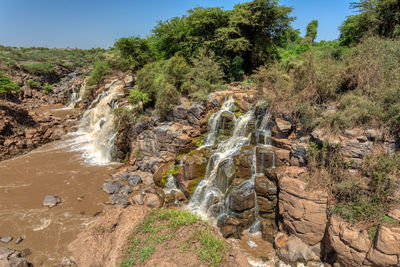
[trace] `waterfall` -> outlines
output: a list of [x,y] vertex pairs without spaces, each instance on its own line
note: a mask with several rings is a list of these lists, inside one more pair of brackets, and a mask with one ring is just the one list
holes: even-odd
[[117,101],[123,94],[124,82],[120,80],[115,80],[106,85],[104,91],[97,96],[83,115],[79,125],[78,130],[75,134],[75,137],[72,141],[72,145],[73,149],[83,152],[83,156],[88,163],[95,165],[104,165],[110,163],[112,160],[112,153],[114,146],[114,141],[116,137],[116,131],[114,125],[114,118],[113,111],[118,105]]
[[[242,147],[250,142],[250,136],[246,136],[248,123],[253,119],[255,111],[251,110],[235,120],[234,130],[231,136],[226,140],[221,142],[215,152],[211,157],[207,165],[206,175],[196,188],[189,204],[189,208],[191,208],[193,212],[205,217],[209,217],[209,210],[216,200],[223,200],[226,189],[220,184],[231,184],[229,183],[221,183],[218,179],[218,172],[221,167],[231,166],[233,163],[233,157],[240,153]],[[212,115],[209,121],[209,132],[206,139],[205,146],[210,146],[215,143],[218,131],[218,123],[220,120],[222,112],[227,111],[231,112],[234,105],[234,100],[232,99],[225,102],[220,111]]]
[[82,98],[86,90],[86,83],[85,81],[79,90],[78,91],[76,85],[73,85],[72,87],[72,91],[71,98],[68,104],[67,103],[67,108],[72,109],[76,107],[76,105],[82,101]]
[[205,147],[213,146],[215,143],[217,138],[221,120],[223,114],[226,112],[233,115],[235,114],[232,111],[235,106],[235,101],[232,97],[224,102],[220,110],[213,114],[211,116],[209,120],[208,127],[208,133],[206,137],[205,136],[204,144],[198,149],[201,149]]
[[[251,168],[251,177],[243,182],[238,186],[242,189],[254,190],[254,218],[256,218],[253,224],[250,228],[250,232],[258,232],[261,228],[261,224],[259,219],[257,197],[255,190],[255,178],[259,175],[264,175],[265,167],[274,167],[275,156],[273,151],[270,150],[271,144],[271,115],[269,111],[260,112],[256,109],[248,111],[247,113],[237,118],[232,111],[235,106],[233,99],[228,99],[223,105],[220,110],[212,115],[209,120],[208,133],[205,139],[205,144],[198,149],[213,147],[218,142],[217,148],[213,150],[210,158],[207,164],[205,177],[197,186],[189,203],[188,207],[195,213],[203,217],[208,218],[212,216],[217,218],[217,222],[220,218],[228,217],[230,213],[229,209],[232,199],[230,193],[232,190],[232,182],[234,178],[235,167],[234,166],[234,157],[240,154],[243,146],[248,145],[252,145]],[[234,127],[229,138],[223,141],[218,141],[219,128],[223,126],[223,114],[227,112],[233,115]],[[271,166],[266,166],[267,159],[272,161]]]

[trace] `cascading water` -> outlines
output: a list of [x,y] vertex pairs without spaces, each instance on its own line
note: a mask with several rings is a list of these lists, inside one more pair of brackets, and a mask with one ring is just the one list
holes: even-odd
[[[222,200],[226,192],[227,187],[230,183],[226,181],[224,182],[218,181],[218,173],[221,167],[232,166],[233,162],[233,157],[240,153],[242,147],[250,142],[250,136],[246,136],[248,123],[254,118],[254,111],[252,110],[242,116],[236,119],[234,129],[232,135],[226,140],[221,142],[215,152],[211,157],[207,165],[206,175],[196,188],[189,204],[189,207],[196,213],[207,218],[210,214],[209,210],[217,199]],[[232,99],[225,102],[220,111],[216,113],[210,118],[209,125],[209,132],[206,138],[205,146],[212,146],[215,142],[218,134],[220,118],[223,112],[231,112],[234,106],[234,100]]]
[[229,113],[233,116],[234,124],[234,128],[229,138],[218,143],[218,147],[214,150],[207,164],[205,178],[198,184],[190,201],[189,208],[194,212],[206,218],[212,216],[217,217],[217,219],[228,216],[230,206],[232,206],[230,194],[235,170],[234,165],[234,158],[240,154],[243,147],[252,144],[251,169],[252,175],[246,180],[239,185],[240,189],[246,191],[254,191],[254,216],[255,220],[253,224],[250,228],[251,233],[260,230],[261,225],[258,219],[258,213],[257,196],[255,192],[255,177],[262,174],[266,167],[274,167],[274,163],[270,166],[264,166],[265,157],[272,154],[272,163],[274,160],[274,153],[270,150],[271,122],[271,116],[269,112],[263,112],[258,116],[256,116],[256,110],[251,110],[237,119],[233,111],[235,104],[233,98],[225,101],[221,109],[210,117],[208,128],[209,132],[205,138],[205,144],[198,149],[210,148],[217,142],[221,127],[224,128],[223,123],[223,114]]
[[114,146],[114,140],[116,136],[116,132],[113,121],[114,119],[113,111],[118,105],[117,101],[123,94],[124,82],[120,80],[115,80],[105,86],[105,90],[97,96],[83,115],[79,125],[78,130],[74,135],[76,136],[72,141],[72,145],[73,149],[83,152],[83,156],[90,164],[97,165],[104,165],[110,163],[112,160],[112,153]]
[[72,92],[70,100],[68,104],[67,103],[67,108],[71,109],[76,107],[76,105],[82,101],[82,98],[86,90],[86,83],[85,81],[79,90],[78,91],[76,85],[73,85],[72,88]]

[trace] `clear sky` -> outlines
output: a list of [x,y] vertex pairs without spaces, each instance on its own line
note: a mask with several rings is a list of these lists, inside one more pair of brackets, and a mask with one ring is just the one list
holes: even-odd
[[[149,34],[158,21],[182,15],[189,9],[197,6],[212,7],[219,6],[229,10],[236,4],[245,0],[221,0],[217,1],[205,0],[0,0],[0,45],[18,46],[71,47],[85,48],[100,47],[108,48],[120,37],[139,35],[143,37]],[[349,4],[352,0],[281,0],[279,4],[294,7],[294,11],[290,14],[296,17],[293,27],[299,29],[304,34],[306,26],[311,20],[315,19],[319,20],[319,26],[317,40],[329,40],[336,39],[339,33],[337,29],[346,16],[351,15],[353,11],[349,9]]]

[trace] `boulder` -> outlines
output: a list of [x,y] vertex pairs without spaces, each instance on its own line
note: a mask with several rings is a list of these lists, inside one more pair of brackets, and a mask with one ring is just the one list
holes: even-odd
[[320,257],[308,246],[300,239],[293,235],[288,235],[280,232],[275,236],[274,243],[276,250],[276,252],[281,259],[284,259],[285,262],[294,263],[301,261],[304,262],[315,261],[319,261]]
[[136,185],[140,183],[142,183],[142,178],[138,175],[136,174],[132,176],[127,179],[129,185],[132,186]]
[[240,239],[242,230],[242,225],[240,220],[236,218],[232,218],[230,217],[226,219],[225,223],[221,228],[221,232],[224,238],[228,238],[230,237],[238,239]]
[[276,118],[275,120],[276,124],[276,129],[277,127],[279,137],[286,137],[290,134],[292,127],[292,126],[291,122],[288,121],[280,118]]
[[111,195],[110,195],[109,199],[108,204],[112,204],[118,207],[120,206],[125,208],[126,207],[130,205],[129,196],[128,194],[124,193],[116,193]]
[[196,153],[192,154],[183,156],[182,161],[183,165],[176,177],[179,181],[183,181],[192,180],[204,177],[206,169],[206,164],[207,162],[200,153]]
[[118,182],[108,181],[102,185],[102,190],[107,193],[109,194],[113,194],[119,192],[119,191],[123,185],[122,183]]
[[251,183],[244,183],[237,188],[233,190],[229,196],[229,206],[232,210],[237,211],[243,211],[248,210],[253,208],[255,204],[255,193],[254,188],[249,184]]
[[60,202],[61,204],[61,200],[60,197],[51,195],[46,195],[43,201],[43,206],[46,206],[51,208],[59,204]]
[[326,192],[319,190],[308,191],[307,189],[306,183],[298,179],[292,178],[287,175],[285,175],[279,179],[279,186],[280,190],[279,197],[279,212],[282,216],[282,225],[288,232],[298,237],[307,244],[312,246],[322,241],[324,235],[327,222],[327,206],[328,196]]
[[23,257],[21,252],[19,251],[12,250],[7,248],[0,247],[0,266],[5,267],[26,267],[30,266],[27,261],[26,258]]
[[146,193],[148,194],[144,194],[143,199],[144,205],[150,208],[157,208],[162,207],[163,203],[162,199],[156,194],[154,193]]
[[0,241],[4,243],[9,243],[13,238],[14,237],[7,236],[5,237],[0,238]]
[[378,231],[376,241],[376,248],[383,253],[391,255],[400,255],[400,227],[393,227],[381,226]]

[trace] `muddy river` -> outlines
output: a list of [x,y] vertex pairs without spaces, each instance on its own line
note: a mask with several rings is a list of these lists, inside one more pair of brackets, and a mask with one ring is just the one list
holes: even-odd
[[[28,248],[33,252],[27,259],[36,266],[52,266],[66,260],[69,256],[66,247],[87,224],[94,220],[96,215],[103,211],[106,207],[107,196],[100,189],[103,182],[114,172],[119,165],[115,164],[96,166],[88,164],[82,153],[76,150],[78,145],[75,140],[76,136],[66,136],[64,140],[47,144],[25,155],[8,160],[0,162],[0,237],[9,236],[15,238],[9,243],[0,245],[6,247],[19,250]],[[43,207],[42,203],[45,195],[56,195],[60,197],[62,202],[58,206],[51,208]],[[39,112],[50,112],[56,116],[65,116],[73,112],[54,106],[35,111]],[[25,238],[20,244],[14,244],[18,237]]]

